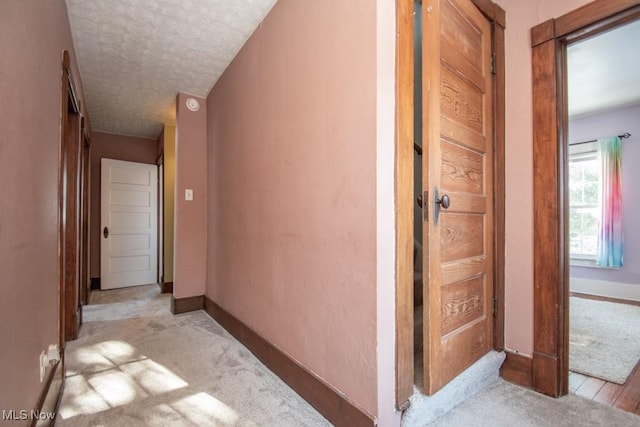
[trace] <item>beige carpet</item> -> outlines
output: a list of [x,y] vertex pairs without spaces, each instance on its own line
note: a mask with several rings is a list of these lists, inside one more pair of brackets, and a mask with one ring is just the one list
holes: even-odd
[[256,359],[253,355],[206,314],[200,311],[174,316],[170,314],[170,296],[160,294],[157,284],[119,290],[93,292],[91,305],[84,308],[84,323],[78,340],[70,343],[67,348],[67,380],[56,425],[63,426],[219,426],[326,426],[330,424],[305,401]]
[[570,297],[570,350],[569,361],[571,370],[619,384],[623,384],[640,358],[640,307],[626,304],[620,304],[575,297]]
[[[67,362],[68,376],[56,424],[62,426],[325,426],[331,425],[298,395],[265,367],[244,347],[202,311],[173,316],[169,313],[170,296],[160,294],[156,285],[118,290],[93,292],[91,305],[84,308],[84,322],[79,339],[67,346]],[[640,426],[640,418],[575,396],[551,399],[500,380],[435,421],[435,426],[570,426],[577,425]],[[428,416],[417,416],[407,426],[421,426]]]
[[491,386],[430,424],[413,424],[417,426],[427,425],[437,427],[514,427],[544,427],[548,426],[559,427],[614,427],[640,427],[640,416],[612,408],[590,400],[584,399],[574,395],[569,395],[556,399],[499,380]]

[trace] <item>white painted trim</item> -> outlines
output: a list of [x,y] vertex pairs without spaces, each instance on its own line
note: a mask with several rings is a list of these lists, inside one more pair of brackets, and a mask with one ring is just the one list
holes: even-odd
[[376,0],[376,48],[377,52],[376,111],[376,213],[377,305],[377,426],[400,427],[401,421],[401,413],[395,409],[395,372],[396,368],[395,345],[395,204],[394,196],[395,184],[395,40],[395,0]]
[[570,291],[573,292],[581,293],[625,300],[640,301],[640,284],[631,284],[605,281],[572,277],[570,279]]

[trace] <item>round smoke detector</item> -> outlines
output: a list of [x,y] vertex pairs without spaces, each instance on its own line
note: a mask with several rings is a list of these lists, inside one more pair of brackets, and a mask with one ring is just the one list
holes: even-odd
[[192,98],[188,98],[186,101],[186,105],[189,110],[194,111],[198,111],[200,106],[199,102],[196,99]]

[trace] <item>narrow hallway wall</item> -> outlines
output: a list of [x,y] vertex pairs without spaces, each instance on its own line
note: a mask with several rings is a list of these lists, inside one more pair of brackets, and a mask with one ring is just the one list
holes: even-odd
[[[213,88],[207,100],[209,165],[208,280],[205,295],[369,414],[377,415],[377,391],[376,186],[376,3],[368,0],[307,2],[280,0]],[[393,349],[393,340],[384,344]],[[381,262],[393,263],[392,257]]]

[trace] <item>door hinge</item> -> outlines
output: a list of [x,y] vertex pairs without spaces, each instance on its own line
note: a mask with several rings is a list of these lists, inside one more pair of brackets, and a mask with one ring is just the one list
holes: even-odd
[[496,73],[496,53],[494,52],[492,52],[491,57],[491,72],[494,76]]
[[498,308],[498,304],[497,299],[496,297],[493,297],[493,317],[497,317]]

